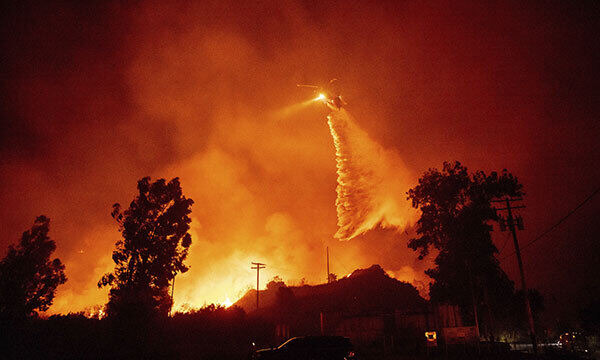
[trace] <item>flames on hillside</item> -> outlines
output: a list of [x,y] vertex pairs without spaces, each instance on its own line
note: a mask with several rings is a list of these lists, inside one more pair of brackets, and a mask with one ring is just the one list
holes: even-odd
[[[356,123],[346,110],[331,112],[327,119],[335,151],[337,182],[335,203],[338,228],[333,238],[347,241],[378,228],[391,228],[395,234],[409,226],[415,215],[401,190],[409,186],[408,171],[397,154],[385,149],[374,141]],[[254,273],[248,265],[263,251],[251,255],[232,248],[230,253],[224,254],[216,264],[225,270],[217,274],[209,273],[205,276],[196,276],[193,271],[178,276],[176,284],[180,284],[175,291],[173,312],[188,313],[211,304],[227,308],[231,306],[249,290],[255,288]],[[258,238],[258,243],[269,245],[290,237],[295,242],[301,245],[303,233],[295,227],[292,218],[280,213],[276,213],[267,218],[265,226],[267,234]],[[306,278],[297,279],[300,269],[285,262],[288,257],[282,250],[267,246],[266,249],[277,249],[272,253],[259,255],[269,263],[261,285],[261,291],[273,276],[283,276],[291,286],[306,284]],[[423,297],[427,297],[427,280],[410,265],[403,264],[386,272],[390,277],[413,284]],[[204,228],[198,219],[194,217],[191,230],[194,241],[189,261],[193,266],[197,252],[207,251],[220,254],[218,246],[207,243],[202,234]],[[188,164],[196,171],[200,168],[209,171],[215,160],[223,160],[224,155],[215,153]],[[103,308],[93,307],[85,313],[87,317],[102,318],[104,314]],[[339,278],[352,276],[352,272]],[[346,267],[345,271],[354,270]]]
[[[280,276],[292,285],[308,282],[319,283],[326,279],[322,269],[306,265],[312,263],[310,257],[321,250],[305,240],[307,232],[290,212],[265,213],[252,189],[239,182],[246,170],[239,161],[219,148],[215,148],[168,170],[174,175],[180,175],[184,182],[184,190],[198,204],[193,207],[191,232],[193,240],[188,259],[191,269],[175,278],[174,312],[186,312],[211,304],[229,307],[249,290],[256,288],[255,272],[249,268],[252,261],[263,260],[268,266],[261,273],[261,290],[273,276]],[[399,239],[416,215],[405,198],[405,191],[410,185],[410,175],[399,156],[392,151],[386,150],[361,129],[345,109],[333,112],[327,117],[334,152],[330,154],[335,160],[337,187],[328,189],[337,196],[330,206],[336,210],[338,230],[328,225],[329,237],[349,242],[329,242],[333,250],[332,267],[343,274],[370,263],[383,262],[376,253],[366,253],[364,249],[406,246]],[[426,295],[423,275],[416,272],[410,263],[398,262],[394,254],[386,250],[391,259],[384,263],[391,277],[416,284],[422,295]],[[216,229],[208,219],[240,211],[231,224],[236,230],[224,230],[218,223]],[[386,236],[350,241],[370,231],[384,228],[392,229]],[[247,226],[262,221],[257,216],[265,214],[263,231],[250,232]],[[214,242],[210,239],[217,236],[219,230],[230,234],[227,243]],[[217,200],[222,207],[213,208],[210,217],[202,207]],[[211,259],[208,268],[199,267],[201,259]],[[90,317],[104,316],[98,311],[91,311]],[[349,267],[340,268],[345,262]]]
[[[56,255],[65,263],[68,282],[58,288],[50,313],[78,312],[92,305],[107,303],[108,289],[97,289],[99,277],[113,269],[111,254],[121,234],[110,215],[112,203],[128,204],[135,194],[135,183],[144,176],[169,179],[179,176],[185,196],[193,200],[191,229],[192,243],[187,260],[190,270],[175,277],[174,310],[234,302],[256,286],[256,272],[250,269],[252,261],[266,264],[260,275],[260,288],[277,275],[290,284],[327,282],[326,247],[330,249],[330,272],[340,276],[376,263],[396,273],[408,265],[415,272],[402,280],[424,280],[424,267],[405,243],[410,235],[403,232],[415,217],[404,195],[416,178],[402,159],[402,146],[383,145],[382,135],[386,128],[397,134],[398,128],[391,129],[397,120],[385,119],[372,89],[382,82],[369,77],[367,57],[348,57],[347,72],[331,53],[335,49],[348,53],[339,39],[323,37],[323,29],[299,8],[289,13],[287,5],[270,4],[280,20],[257,27],[245,23],[247,9],[236,14],[234,5],[226,14],[230,22],[204,26],[210,13],[199,3],[177,7],[168,3],[144,2],[126,15],[127,36],[115,42],[115,53],[106,56],[117,68],[97,66],[94,58],[67,52],[64,59],[79,59],[74,67],[36,77],[21,90],[19,107],[31,125],[54,141],[39,162],[8,163],[1,168],[15,181],[4,188],[23,190],[7,193],[7,202],[16,206],[10,215],[42,211],[53,219],[52,237],[58,242]],[[299,83],[325,82],[339,75],[349,110],[332,111],[295,85]],[[277,31],[283,23],[290,25],[289,32]],[[16,225],[22,219],[8,219]],[[380,32],[382,23],[372,28]],[[333,112],[327,120],[327,109]],[[61,124],[60,119],[73,119]]]
[[[406,198],[405,191],[410,185],[409,173],[399,156],[393,152],[385,149],[374,141],[359,127],[346,110],[331,112],[327,119],[335,151],[337,182],[335,206],[336,208],[338,229],[333,238],[340,240],[349,240],[376,228],[391,228],[397,231],[403,230],[414,220],[415,214]],[[217,288],[224,294],[235,294],[233,302],[227,295],[225,300],[216,300],[218,304],[227,307],[242,297],[247,290],[255,287],[253,272],[242,267],[256,258],[251,256],[240,261],[239,252],[235,251],[225,261],[231,264],[226,268],[238,268],[209,285]],[[300,244],[302,240],[302,230],[292,227],[294,221],[281,213],[267,219],[267,228],[273,237],[259,239],[260,243],[266,243],[267,247],[272,247],[285,236],[292,236],[292,240]],[[277,251],[264,258],[268,264],[266,273],[272,277],[278,275],[297,283],[304,282],[305,278],[298,280],[298,269],[295,264],[285,261],[289,256]],[[405,263],[390,272],[391,276],[404,281],[418,283],[423,281],[423,277]],[[188,288],[183,290],[186,295],[180,296],[175,292],[176,305],[183,312],[182,303],[199,305],[194,299],[203,296],[200,292]],[[418,289],[426,294],[423,284]],[[261,288],[268,282],[263,280]],[[197,239],[202,237],[197,233]]]

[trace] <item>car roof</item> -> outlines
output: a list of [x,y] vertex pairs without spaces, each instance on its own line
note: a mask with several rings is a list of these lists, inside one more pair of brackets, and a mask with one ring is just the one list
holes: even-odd
[[351,347],[352,345],[349,338],[344,337],[340,336],[304,336],[302,337],[295,337],[288,340],[282,344],[279,348],[291,346],[300,346],[323,347]]

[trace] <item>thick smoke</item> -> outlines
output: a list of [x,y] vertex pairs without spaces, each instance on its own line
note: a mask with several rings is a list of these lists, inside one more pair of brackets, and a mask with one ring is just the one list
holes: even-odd
[[328,123],[334,143],[336,152],[337,180],[337,194],[336,203],[338,222],[339,227],[335,235],[338,240],[349,240],[377,226],[403,228],[407,226],[414,214],[406,197],[406,192],[410,186],[409,172],[405,167],[400,158],[393,152],[385,149],[370,138],[366,132],[359,128],[347,111],[343,110],[333,112],[328,118]]
[[[189,272],[176,277],[175,304],[195,306],[237,298],[247,287],[256,287],[256,273],[249,269],[251,260],[267,263],[261,287],[276,274],[288,282],[322,283],[326,278],[325,246],[330,248],[330,270],[340,276],[376,263],[400,279],[423,281],[425,265],[405,244],[410,235],[395,229],[410,220],[404,193],[420,173],[447,160],[459,159],[474,169],[509,168],[527,185],[530,232],[546,224],[547,209],[555,209],[560,217],[560,199],[546,196],[578,183],[581,189],[592,188],[598,172],[594,155],[596,121],[586,106],[564,107],[569,96],[595,104],[592,93],[570,81],[574,75],[591,82],[597,61],[579,50],[573,31],[581,31],[581,21],[565,20],[564,12],[541,12],[536,8],[506,3],[495,12],[473,2],[462,2],[451,8],[410,2],[260,2],[208,1],[202,2],[149,0],[142,2],[22,2],[6,15],[0,48],[7,74],[1,80],[4,92],[0,138],[0,230],[0,257],[40,213],[52,218],[51,237],[57,241],[56,255],[66,264],[68,282],[59,287],[51,313],[78,311],[107,302],[107,292],[96,287],[99,277],[113,268],[111,253],[120,235],[110,213],[112,203],[128,204],[134,196],[137,179],[180,177],[184,193],[194,200]],[[330,119],[341,146],[343,176],[337,173],[330,139],[319,107],[297,105],[309,97],[295,86],[299,83],[319,83],[335,76],[348,85],[343,88],[358,122],[341,112]],[[343,230],[338,233],[349,238],[371,227],[376,227],[348,241],[332,240],[338,218],[334,206],[337,175],[341,182]],[[560,73],[546,72],[554,67],[540,68],[538,59],[559,59],[562,54],[576,54],[581,72],[564,63]],[[563,35],[555,42],[546,41],[557,30]],[[589,41],[581,42],[581,49],[589,50]],[[576,180],[555,174],[576,174]],[[551,26],[555,15],[562,26]],[[564,84],[565,96],[555,84]],[[506,36],[507,27],[515,36]]]

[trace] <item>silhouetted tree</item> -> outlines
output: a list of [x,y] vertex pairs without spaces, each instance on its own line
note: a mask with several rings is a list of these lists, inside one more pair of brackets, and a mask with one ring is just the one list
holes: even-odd
[[276,291],[278,288],[286,286],[284,282],[281,277],[275,275],[271,281],[267,283],[266,288],[268,290]]
[[183,196],[178,177],[167,183],[163,178],[151,183],[150,178],[146,177],[138,181],[138,194],[127,210],[123,211],[118,203],[113,206],[112,216],[117,222],[123,238],[117,242],[112,258],[115,263],[115,271],[104,275],[98,283],[98,287],[111,286],[107,308],[107,316],[120,315],[133,318],[142,318],[167,315],[172,303],[168,290],[170,283],[178,272],[186,272],[189,268],[184,264],[191,242],[191,237],[188,232],[189,228],[192,200]]
[[515,177],[505,170],[500,174],[493,172],[487,175],[481,170],[469,175],[468,169],[458,162],[451,163],[445,162],[442,171],[430,169],[420,178],[417,186],[408,191],[408,197],[412,202],[413,207],[421,210],[422,214],[416,225],[417,237],[410,240],[408,246],[419,253],[420,259],[428,255],[431,247],[438,251],[435,261],[435,267],[425,272],[435,281],[430,285],[431,300],[462,305],[466,310],[473,304],[473,298],[486,299],[490,306],[500,308],[500,304],[511,300],[514,290],[514,285],[500,267],[495,255],[499,252],[492,242],[490,232],[493,228],[488,222],[497,220],[497,216],[491,204],[491,200],[505,196],[523,196],[522,186]]
[[58,258],[50,260],[50,257],[56,248],[55,242],[48,237],[50,219],[44,216],[39,216],[35,221],[31,229],[24,232],[17,247],[9,246],[7,255],[0,263],[0,318],[7,320],[14,320],[37,315],[37,311],[44,311],[48,309],[53,301],[56,289],[61,284],[65,283],[67,279],[64,273],[64,266]]

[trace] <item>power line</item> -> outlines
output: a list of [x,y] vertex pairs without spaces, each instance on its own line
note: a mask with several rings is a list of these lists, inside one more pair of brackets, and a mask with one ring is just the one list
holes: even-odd
[[[288,268],[279,267],[271,266],[270,264],[270,268],[273,269],[285,272],[293,272],[295,271]],[[279,275],[281,275],[280,273]]]
[[[585,204],[589,201],[600,191],[600,186],[575,207],[559,220],[545,231],[538,236],[534,239],[520,248],[523,250],[528,247],[532,245],[536,242],[541,239],[552,231],[578,210]],[[503,257],[501,260],[503,260],[515,254],[514,250],[513,252]]]

